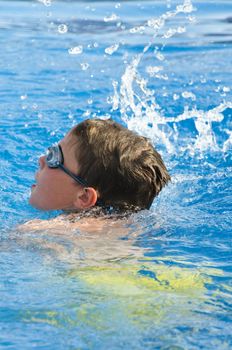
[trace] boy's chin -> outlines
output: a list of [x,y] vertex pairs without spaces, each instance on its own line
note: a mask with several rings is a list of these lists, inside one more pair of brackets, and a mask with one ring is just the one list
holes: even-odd
[[45,211],[50,210],[52,210],[46,207],[48,206],[43,206],[42,203],[38,203],[35,199],[33,195],[33,192],[29,198],[29,204],[36,209]]
[[32,185],[31,189],[31,193],[28,202],[29,200],[29,204],[36,209],[44,211],[53,210],[55,210],[49,206],[47,201],[43,200],[42,196],[38,193],[38,190],[36,185]]

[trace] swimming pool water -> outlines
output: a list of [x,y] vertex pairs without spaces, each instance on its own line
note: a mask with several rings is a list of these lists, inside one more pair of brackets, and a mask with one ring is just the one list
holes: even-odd
[[[0,349],[6,349],[222,349],[231,349],[232,247],[231,231],[232,129],[231,113],[232,107],[231,81],[232,1],[167,1],[84,2],[72,1],[0,1],[0,43],[1,47],[0,66],[0,179],[1,223],[0,240]],[[172,182],[155,201],[150,211],[136,214],[121,227],[121,239],[117,237],[119,227],[109,224],[103,227],[104,240],[93,231],[91,244],[78,240],[84,232],[54,232],[51,236],[43,229],[23,235],[16,229],[17,225],[34,218],[45,219],[53,217],[58,213],[41,213],[30,207],[27,201],[39,155],[52,143],[59,140],[76,122],[95,117],[110,117],[149,137],[162,154],[172,177]]]

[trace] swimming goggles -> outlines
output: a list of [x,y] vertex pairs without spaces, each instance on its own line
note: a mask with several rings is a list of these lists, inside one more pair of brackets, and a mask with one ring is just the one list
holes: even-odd
[[64,161],[64,158],[61,146],[57,144],[58,145],[54,145],[48,148],[46,156],[46,164],[47,164],[49,168],[59,168],[61,169],[67,174],[71,177],[77,182],[81,185],[89,187],[86,181],[79,176],[74,174],[63,165]]

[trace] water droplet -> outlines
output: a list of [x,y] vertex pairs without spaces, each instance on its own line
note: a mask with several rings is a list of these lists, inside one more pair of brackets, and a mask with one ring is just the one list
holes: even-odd
[[118,44],[115,44],[105,49],[105,53],[109,54],[110,55],[111,55],[118,50],[119,46]]
[[96,42],[95,43],[91,43],[87,45],[87,48],[90,49],[96,48],[100,45]]
[[186,28],[181,26],[179,27],[178,27],[176,31],[178,32],[176,33],[182,34],[180,33],[185,33],[186,32]]
[[164,19],[160,18],[156,19],[157,18],[152,18],[154,19],[151,19],[147,21],[147,25],[152,28],[157,30],[163,27],[163,26],[165,22],[164,23]]
[[132,33],[137,33],[138,31],[138,27],[133,27],[135,28],[131,28],[130,31],[129,29],[130,33],[134,34]]
[[47,6],[51,6],[52,2],[52,0],[37,0],[42,3],[46,6],[49,7]]
[[180,97],[178,94],[173,94],[173,100],[178,100]]
[[58,31],[60,34],[64,34],[68,32],[68,26],[65,24],[60,24],[58,27]]
[[48,7],[51,6],[52,2],[51,0],[43,0],[44,5]]
[[82,53],[83,51],[83,46],[79,45],[80,46],[73,47],[68,50],[68,53],[71,55],[77,55]]
[[185,0],[184,3],[185,4],[179,5],[176,7],[177,14],[179,12],[188,13],[192,13],[190,12],[194,11],[193,5],[192,4],[190,0]]
[[26,100],[28,97],[26,94],[25,95],[21,95],[20,98],[22,100]]
[[87,63],[81,63],[80,65],[82,70],[84,71],[88,69],[89,68],[89,64]]
[[196,17],[192,15],[188,15],[190,16],[187,16],[188,19],[191,23],[195,23],[196,21]]
[[132,33],[138,33],[143,34],[145,30],[145,27],[143,26],[137,26],[139,27],[135,27],[130,29],[130,33],[134,34]]
[[118,82],[117,81],[113,81],[112,84],[114,88],[117,88],[118,86]]
[[170,28],[170,30],[169,28],[165,34],[164,32],[163,38],[166,38],[167,39],[171,37],[176,33],[176,29],[174,29]]
[[177,28],[178,29],[172,28],[168,29],[166,33],[164,33],[163,37],[166,38],[166,39],[171,37],[175,35],[176,33],[181,34],[185,32],[186,32],[186,28],[181,26]]
[[163,70],[163,67],[161,66],[148,66],[147,68],[146,66],[146,71],[151,77],[158,73],[159,72]]
[[168,80],[168,75],[166,74],[161,75],[163,74],[156,74],[155,77],[162,80]]
[[88,110],[87,110],[83,113],[83,117],[87,117],[90,116],[91,112]]
[[163,61],[165,60],[165,58],[163,54],[159,52],[157,52],[156,55],[155,55],[158,60]]
[[115,21],[119,19],[119,18],[116,14],[112,14],[112,15],[104,17],[104,22],[106,22]]
[[224,86],[222,90],[224,91],[222,92],[230,92],[230,88],[226,86]]
[[194,95],[192,92],[185,91],[183,92],[182,93],[182,97],[188,99],[189,98],[193,100],[194,102],[196,99],[195,93]]
[[120,8],[121,6],[120,2],[119,4],[118,2],[115,6],[116,9]]
[[113,97],[112,96],[108,96],[107,98],[107,102],[108,104],[112,104],[113,102]]

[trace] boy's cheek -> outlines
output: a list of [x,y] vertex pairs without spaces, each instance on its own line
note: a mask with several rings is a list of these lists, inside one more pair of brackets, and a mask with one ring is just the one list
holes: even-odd
[[38,185],[34,185],[36,186],[32,186],[31,192],[29,200],[29,203],[34,207],[40,209],[42,205],[44,200],[45,200],[45,195],[43,190],[42,192]]
[[51,210],[55,208],[57,203],[57,194],[52,188],[49,184],[37,184],[36,186],[32,188],[31,193],[29,200],[30,205],[31,205],[36,208],[42,210]]

